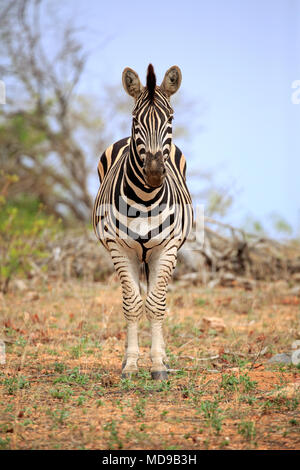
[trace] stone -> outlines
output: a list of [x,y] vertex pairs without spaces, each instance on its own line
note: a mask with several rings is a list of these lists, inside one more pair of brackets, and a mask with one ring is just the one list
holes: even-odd
[[290,354],[282,353],[281,354],[277,354],[269,359],[268,362],[271,363],[277,363],[290,364],[292,363],[291,356]]
[[298,350],[295,350],[292,354],[291,358],[292,364],[297,366],[298,365],[300,364],[300,349],[296,349]]
[[296,340],[292,343],[291,348],[294,350],[300,348],[300,340]]

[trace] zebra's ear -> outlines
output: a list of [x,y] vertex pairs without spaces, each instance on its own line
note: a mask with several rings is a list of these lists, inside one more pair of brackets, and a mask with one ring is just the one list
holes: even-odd
[[125,68],[122,75],[122,80],[123,86],[126,92],[131,96],[136,99],[140,94],[143,89],[143,87],[141,83],[138,75],[135,71],[130,68]]
[[169,97],[173,94],[176,93],[179,88],[181,84],[182,76],[180,68],[175,65],[170,68],[167,71],[163,80],[163,81],[160,86],[161,90]]

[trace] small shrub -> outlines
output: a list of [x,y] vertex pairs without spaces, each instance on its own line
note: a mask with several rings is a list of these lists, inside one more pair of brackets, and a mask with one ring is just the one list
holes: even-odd
[[20,205],[11,201],[7,201],[6,196],[9,187],[19,180],[16,175],[10,175],[0,172],[0,212],[0,290],[5,294],[8,290],[9,284],[12,277],[18,274],[27,275],[32,268],[32,262],[38,260],[47,256],[45,245],[45,241],[56,233],[60,223],[51,216],[49,218],[42,210],[42,206],[38,205],[35,211],[31,211],[29,217],[28,212],[22,211]]
[[255,439],[256,435],[256,430],[254,422],[250,421],[251,422],[246,421],[244,422],[239,423],[238,428],[238,433],[242,435],[246,440],[251,441]]

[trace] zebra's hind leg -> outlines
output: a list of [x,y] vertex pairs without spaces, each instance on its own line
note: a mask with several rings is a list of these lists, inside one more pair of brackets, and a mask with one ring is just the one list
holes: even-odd
[[123,311],[127,324],[127,334],[125,348],[125,353],[122,365],[122,378],[128,377],[138,372],[137,362],[139,357],[138,334],[138,322],[143,312],[143,302],[140,293],[139,281],[140,263],[134,251],[128,248],[122,246],[112,241],[109,245],[111,257],[120,280],[122,288],[123,304]]
[[158,250],[152,253],[147,265],[148,279],[148,292],[145,304],[146,313],[151,325],[151,334],[152,340],[150,353],[152,362],[151,373],[153,379],[160,380],[168,379],[168,370],[162,326],[166,308],[166,294],[168,283],[176,264],[177,256],[177,246],[174,242],[168,248],[161,251]]

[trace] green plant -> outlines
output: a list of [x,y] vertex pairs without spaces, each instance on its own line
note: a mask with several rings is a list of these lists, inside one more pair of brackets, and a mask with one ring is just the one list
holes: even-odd
[[69,415],[69,412],[65,409],[57,409],[53,411],[52,410],[48,410],[47,413],[52,419],[53,420],[55,425],[59,424],[62,425],[64,424]]
[[86,397],[84,395],[80,395],[77,399],[77,404],[78,406],[82,406],[85,402],[86,401]]
[[46,216],[41,205],[38,205],[29,218],[28,212],[24,212],[18,203],[13,201],[8,201],[6,198],[9,187],[18,181],[17,175],[5,174],[2,170],[0,173],[0,187],[2,187],[0,194],[0,257],[1,261],[0,266],[0,290],[5,294],[8,290],[10,281],[12,277],[18,274],[27,275],[32,268],[32,263],[47,256],[45,245],[46,239],[56,233],[59,223],[51,216]]
[[293,418],[289,420],[289,424],[293,426],[298,426],[298,421],[295,419]]
[[115,420],[111,420],[113,421],[109,422],[103,426],[104,431],[108,431],[109,433],[109,439],[108,446],[109,444],[109,449],[113,449],[118,448],[116,449],[121,449],[123,448],[123,444],[120,438],[119,437],[117,429],[117,424]]
[[245,421],[238,424],[238,433],[242,435],[246,440],[251,441],[256,437],[256,432],[255,423],[251,421]]
[[221,388],[222,388],[227,391],[232,391],[236,390],[239,383],[239,379],[233,374],[224,374],[222,375]]
[[27,388],[31,385],[30,384],[26,377],[22,376],[18,376],[20,377],[13,377],[4,379],[3,384],[6,390],[6,393],[10,395],[14,395],[16,391],[22,389]]
[[247,373],[243,374],[245,375],[240,375],[239,379],[239,383],[243,385],[244,391],[244,392],[248,392],[255,389],[257,382],[256,381],[252,381]]
[[88,338],[89,337],[83,336],[85,337],[80,338],[79,344],[71,348],[71,354],[72,358],[76,358],[76,359],[80,358],[83,354],[84,353],[88,353],[90,354],[94,352],[92,349],[92,351],[87,349],[88,346],[91,346],[90,342]]
[[233,374],[223,374],[222,376],[221,387],[222,388],[227,391],[235,391],[240,390],[240,385],[242,385],[243,389],[244,392],[248,392],[256,388],[257,382],[251,380],[248,374],[246,373],[238,376],[236,376]]
[[89,381],[89,377],[85,374],[81,374],[79,368],[79,367],[74,368],[74,369],[66,371],[66,374],[59,377],[55,378],[53,382],[54,384],[59,383],[73,384],[86,385]]
[[3,450],[8,449],[9,447],[10,442],[10,438],[8,437],[4,439],[3,440],[0,436],[0,449]]
[[56,362],[54,364],[54,368],[55,372],[61,373],[66,369],[66,365],[64,363]]
[[250,405],[254,404],[257,400],[257,398],[247,395],[241,395],[239,399],[239,401],[243,403],[243,402],[248,404]]
[[65,401],[63,402],[67,402],[73,394],[73,392],[71,388],[67,386],[63,386],[65,387],[50,389],[50,393],[53,398],[55,398]]
[[210,402],[212,401],[206,400],[201,403],[200,410],[204,415],[206,419],[208,424],[212,426],[215,430],[218,435],[221,430],[222,426],[222,417],[220,408],[217,406],[219,405],[218,401]]
[[147,402],[147,400],[143,398],[141,398],[136,404],[134,408],[134,410],[136,414],[137,417],[144,417],[145,415],[145,406]]
[[128,391],[135,388],[135,384],[134,383],[131,379],[127,378],[123,378],[125,379],[121,379],[120,383],[121,387],[122,390],[127,391]]

